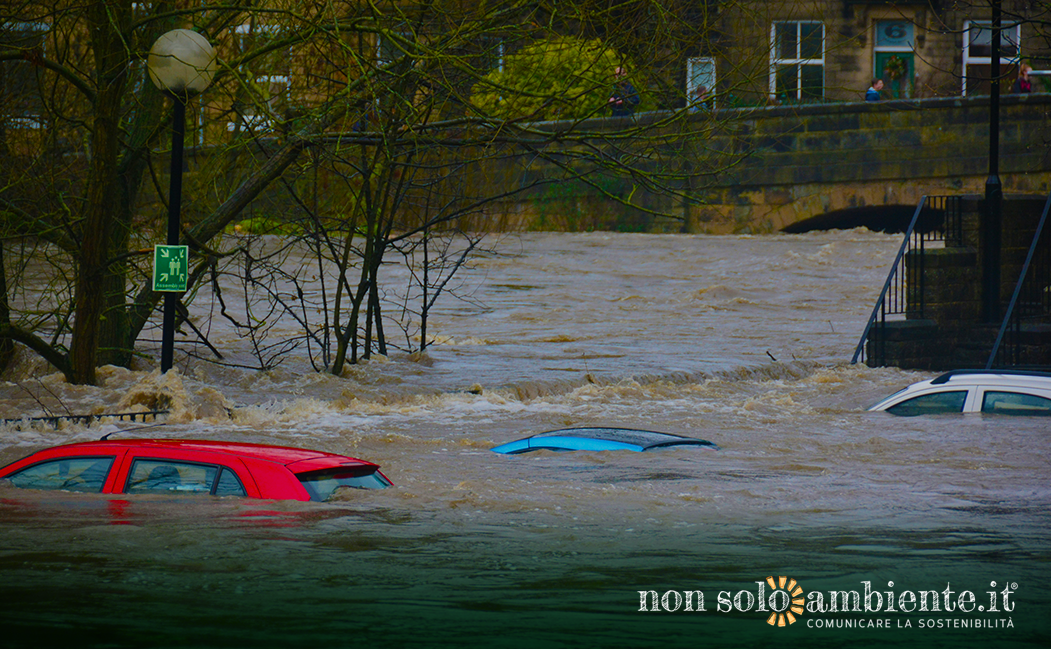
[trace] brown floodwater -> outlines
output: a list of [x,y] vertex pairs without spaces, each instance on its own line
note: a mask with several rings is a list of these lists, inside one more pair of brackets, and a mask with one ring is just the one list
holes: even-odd
[[[335,377],[313,371],[303,347],[266,372],[215,364],[188,338],[177,341],[176,372],[160,377],[146,359],[135,369],[103,368],[99,387],[70,386],[35,361],[25,361],[0,384],[0,416],[109,412],[170,401],[172,413],[164,422],[0,426],[0,465],[52,444],[115,435],[211,438],[320,448],[376,461],[396,485],[389,490],[344,492],[336,502],[310,503],[38,493],[0,486],[0,622],[12,646],[173,647],[314,646],[366,643],[393,646],[668,647],[769,645],[1047,647],[1051,572],[1051,424],[1041,419],[976,416],[900,418],[864,410],[880,398],[930,374],[848,364],[899,242],[898,237],[857,230],[798,235],[710,236],[539,233],[502,238],[460,274],[456,288],[433,312],[427,329],[433,344],[422,357],[394,351]],[[494,454],[489,448],[545,429],[594,425],[641,428],[711,439],[721,450]],[[767,625],[758,593],[767,576],[797,579],[812,606],[785,628]],[[252,342],[214,314],[213,298],[201,291],[191,309],[229,363],[253,365]],[[900,605],[902,594],[935,591],[923,610],[873,609],[873,590]],[[858,592],[860,609],[828,611],[832,592]],[[640,591],[669,597],[661,611],[640,611]],[[675,606],[678,596],[697,590],[705,598],[702,612]],[[298,335],[296,322],[284,318],[270,331],[271,341]],[[385,269],[391,287],[405,282],[404,268]],[[140,350],[156,358],[158,341]]]

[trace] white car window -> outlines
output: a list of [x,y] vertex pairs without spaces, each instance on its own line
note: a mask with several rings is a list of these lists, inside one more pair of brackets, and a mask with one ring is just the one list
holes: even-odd
[[886,409],[893,414],[903,416],[911,416],[962,412],[968,393],[966,389],[959,391],[947,391],[925,394],[907,400]]
[[1051,416],[1051,399],[1035,395],[1013,392],[987,390],[984,394],[981,411],[985,413],[998,414],[1022,415]]

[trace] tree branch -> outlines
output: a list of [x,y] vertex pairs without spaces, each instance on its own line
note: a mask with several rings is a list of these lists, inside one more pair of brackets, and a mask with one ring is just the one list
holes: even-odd
[[31,332],[14,325],[6,324],[0,324],[0,338],[11,339],[24,345],[41,356],[63,374],[68,382],[74,383],[73,367],[67,355],[61,353],[45,341]]

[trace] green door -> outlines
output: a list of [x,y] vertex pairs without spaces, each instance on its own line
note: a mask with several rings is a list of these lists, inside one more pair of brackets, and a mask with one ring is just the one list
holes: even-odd
[[884,84],[882,99],[908,98],[912,96],[914,72],[914,54],[910,52],[875,52],[875,77],[883,80]]

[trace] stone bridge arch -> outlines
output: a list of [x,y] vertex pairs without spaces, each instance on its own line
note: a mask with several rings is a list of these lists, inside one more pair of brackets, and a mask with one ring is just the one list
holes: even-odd
[[874,231],[893,233],[905,232],[915,212],[916,205],[904,204],[886,204],[884,205],[868,205],[861,207],[850,207],[827,212],[789,224],[780,230],[786,233],[801,233],[818,230],[865,228]]

